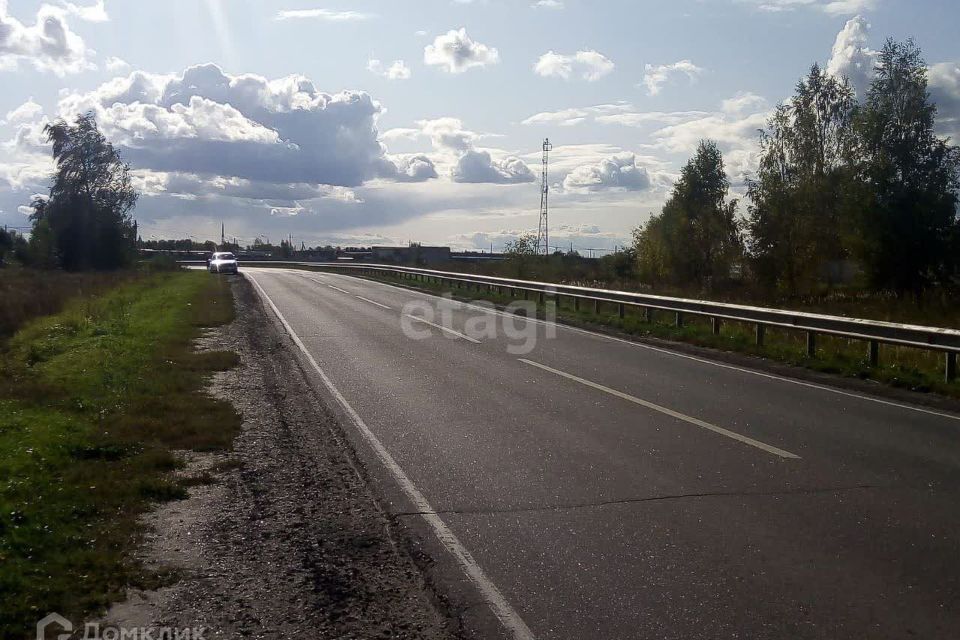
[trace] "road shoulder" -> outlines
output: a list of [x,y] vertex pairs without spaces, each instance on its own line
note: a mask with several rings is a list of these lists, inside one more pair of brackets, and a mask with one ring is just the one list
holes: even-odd
[[149,534],[143,552],[145,562],[156,568],[174,573],[177,581],[155,591],[131,591],[127,601],[114,607],[101,623],[123,627],[207,627],[209,637],[342,637],[451,638],[461,636],[460,623],[421,570],[430,562],[407,540],[406,533],[382,510],[334,416],[312,389],[297,362],[246,280],[239,277],[233,285],[238,312],[236,322],[210,333],[200,344],[201,349],[229,349],[240,353],[241,366],[215,376],[209,392],[232,402],[243,417],[243,427],[230,454],[192,454],[184,474],[204,480],[191,489],[189,499],[166,504],[148,516]]

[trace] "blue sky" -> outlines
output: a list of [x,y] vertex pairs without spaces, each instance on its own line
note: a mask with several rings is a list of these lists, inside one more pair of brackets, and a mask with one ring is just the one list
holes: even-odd
[[702,136],[718,139],[736,188],[756,166],[756,130],[814,61],[862,86],[868,82],[872,57],[887,36],[917,39],[931,67],[931,92],[941,105],[940,130],[950,136],[960,127],[960,46],[955,36],[960,6],[949,1],[841,0],[683,0],[668,2],[557,0],[384,0],[328,2],[313,0],[90,0],[62,1],[0,0],[0,206],[0,224],[26,226],[23,206],[49,182],[49,150],[38,133],[45,122],[89,109],[96,113],[104,131],[130,161],[143,194],[136,212],[144,237],[215,237],[223,219],[229,233],[249,242],[260,234],[274,240],[290,234],[306,242],[381,244],[412,240],[465,247],[496,247],[537,225],[539,148],[545,135],[553,140],[551,237],[566,246],[609,248],[629,242],[630,231],[660,207],[679,168]]

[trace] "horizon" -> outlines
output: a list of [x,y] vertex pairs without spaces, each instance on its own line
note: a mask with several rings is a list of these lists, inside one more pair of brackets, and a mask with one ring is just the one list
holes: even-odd
[[0,44],[0,69],[7,86],[0,103],[0,225],[26,227],[29,199],[47,191],[53,162],[41,134],[45,123],[92,109],[104,133],[131,164],[141,196],[135,212],[143,239],[219,237],[221,221],[241,243],[292,234],[309,245],[403,245],[412,242],[469,250],[503,249],[504,244],[538,228],[540,141],[551,138],[551,245],[610,249],[630,243],[631,231],[660,209],[679,170],[701,138],[715,139],[723,152],[734,198],[743,196],[743,180],[756,169],[758,129],[814,62],[845,77],[862,95],[876,51],[887,37],[916,40],[928,63],[931,96],[938,106],[938,133],[956,138],[960,129],[960,53],[950,28],[960,17],[960,7],[945,1],[924,3],[923,10],[889,0],[728,0],[661,3],[610,2],[599,8],[578,0],[376,2],[251,2],[239,10],[220,0],[156,2],[0,2],[0,20],[13,35]]

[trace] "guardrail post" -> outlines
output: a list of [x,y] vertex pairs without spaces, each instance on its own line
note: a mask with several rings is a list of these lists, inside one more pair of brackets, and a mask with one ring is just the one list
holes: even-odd
[[868,346],[868,359],[870,367],[875,367],[879,365],[879,342],[876,340],[870,340]]
[[601,304],[599,300],[595,299],[594,302],[594,314],[599,315],[600,313],[600,304]]
[[538,297],[539,304],[545,304],[545,293],[542,291],[540,291]]
[[577,296],[573,296],[574,303],[574,307],[575,311],[580,311],[580,298]]
[[675,327],[679,328],[683,326],[683,322],[684,322],[682,313],[678,311],[675,314]]
[[713,335],[719,335],[721,327],[721,319],[715,316],[711,318],[711,330]]
[[621,302],[618,306],[618,314],[620,319],[623,319],[625,316],[625,305]]
[[945,381],[948,383],[952,382],[956,379],[957,371],[957,354],[954,352],[947,352],[945,356]]
[[806,348],[807,356],[812,358],[816,356],[816,332],[812,331],[806,331]]
[[654,309],[650,307],[646,307],[644,310],[644,321],[648,323],[652,323],[654,319]]
[[765,326],[761,324],[757,324],[755,328],[755,341],[757,346],[761,348],[764,344],[765,336]]

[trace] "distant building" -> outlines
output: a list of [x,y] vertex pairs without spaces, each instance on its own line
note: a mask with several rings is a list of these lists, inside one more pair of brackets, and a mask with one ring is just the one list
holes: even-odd
[[506,259],[507,255],[503,253],[494,253],[478,251],[462,251],[451,253],[451,257],[452,262],[467,263],[499,262]]
[[378,246],[372,247],[371,261],[381,263],[416,265],[432,265],[445,263],[451,261],[450,248],[445,246],[424,246],[415,244],[410,246],[402,247]]

